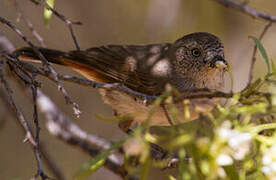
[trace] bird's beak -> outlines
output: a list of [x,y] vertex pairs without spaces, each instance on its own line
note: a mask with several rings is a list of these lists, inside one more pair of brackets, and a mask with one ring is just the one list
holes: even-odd
[[229,65],[225,59],[222,57],[218,56],[213,59],[213,63],[212,63],[214,67],[225,70],[228,70],[229,69]]
[[215,62],[215,66],[218,68],[223,69],[228,69],[228,63],[224,60],[219,60]]

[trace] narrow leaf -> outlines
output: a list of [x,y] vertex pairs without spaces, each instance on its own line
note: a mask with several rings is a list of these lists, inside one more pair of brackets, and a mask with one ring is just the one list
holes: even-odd
[[[48,8],[44,8],[44,21],[46,25],[49,25],[49,22],[52,16],[52,11],[47,9]],[[54,6],[54,1],[56,0],[46,0],[46,2],[52,9]]]
[[169,180],[176,180],[176,178],[171,175],[168,175]]
[[259,50],[267,65],[268,73],[272,72],[270,70],[270,64],[268,56],[265,49],[261,43],[257,38],[253,36],[249,36],[249,38],[253,39],[253,40],[258,48],[258,50]]
[[262,131],[269,129],[276,129],[276,123],[270,123],[266,124],[263,124],[252,127],[247,128],[250,130],[248,131],[251,131],[252,133],[256,133],[256,134]]
[[86,178],[98,169],[104,165],[105,161],[112,151],[113,151],[120,148],[123,144],[125,142],[126,138],[123,139],[115,143],[108,149],[104,150],[99,154],[90,160],[90,161],[83,165],[83,166],[76,174],[74,179],[77,180],[82,180]]
[[124,121],[131,120],[134,118],[134,115],[130,114],[124,115],[119,115],[115,117],[106,117],[99,114],[95,114],[95,117],[99,120],[100,120],[104,122],[120,122]]

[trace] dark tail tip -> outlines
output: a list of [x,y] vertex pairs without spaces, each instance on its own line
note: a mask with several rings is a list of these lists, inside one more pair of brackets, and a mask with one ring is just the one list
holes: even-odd
[[29,47],[24,47],[19,49],[18,49],[13,52],[14,55],[18,56],[22,56],[22,55],[34,58],[38,58],[36,54],[35,54],[33,49]]
[[[60,61],[60,57],[63,57],[65,53],[61,51],[51,49],[43,48],[38,48],[38,49],[43,56],[50,62],[58,64],[63,64]],[[40,59],[37,53],[35,53],[34,49],[30,47],[22,47],[24,48],[17,49],[13,54],[18,57],[20,58],[20,56],[23,57],[27,57],[33,59]]]

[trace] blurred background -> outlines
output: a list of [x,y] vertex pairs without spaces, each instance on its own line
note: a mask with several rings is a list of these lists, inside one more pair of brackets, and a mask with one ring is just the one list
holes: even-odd
[[[241,13],[217,4],[215,1],[199,0],[118,0],[114,1],[106,0],[83,0],[79,1],[69,0],[57,0],[54,7],[71,20],[81,21],[83,26],[74,26],[75,34],[82,49],[109,44],[143,44],[165,42],[172,42],[186,34],[198,31],[210,32],[220,37],[225,47],[226,58],[232,64],[234,80],[234,91],[239,90],[245,86],[248,78],[248,72],[254,44],[247,36],[252,35],[258,37],[266,23],[261,20],[253,19]],[[78,103],[82,112],[81,117],[77,119],[73,114],[71,106],[66,104],[63,96],[57,89],[56,85],[45,78],[41,77],[43,91],[50,96],[61,110],[72,118],[82,128],[88,132],[104,137],[110,140],[117,140],[125,135],[117,127],[116,123],[103,122],[96,119],[94,114],[102,114],[106,116],[112,116],[111,108],[103,103],[98,93],[95,89],[64,82],[66,88],[74,101]],[[34,155],[28,143],[23,143],[24,135],[14,119],[8,114],[4,104],[0,101],[0,179],[7,180],[19,180],[30,179],[36,172],[36,164]],[[45,26],[43,16],[43,7],[35,5],[28,0],[20,0],[18,3],[24,14],[43,38],[47,47],[67,51],[75,48],[68,29],[65,23],[53,16],[48,27]],[[45,143],[47,148],[68,179],[72,178],[81,165],[89,160],[89,156],[79,151],[49,135],[43,124],[43,116],[39,116],[42,127],[41,132],[41,138]],[[13,0],[0,0],[0,15],[17,25],[29,39],[38,44],[22,20],[17,22],[19,14],[15,9]],[[271,59],[276,58],[276,26],[274,24],[262,41]],[[16,102],[20,104],[28,120],[32,121],[32,109],[31,102],[19,89],[16,85],[12,84],[15,92]],[[249,5],[254,8],[275,15],[276,2],[272,0],[263,1],[251,0]],[[18,36],[5,26],[0,24],[0,33],[4,34],[18,48],[26,45]],[[107,170],[102,168],[88,179],[121,179]],[[255,77],[261,76],[266,73],[265,64],[258,53],[256,67],[254,71]],[[161,171],[153,168],[149,178],[167,179],[168,171]],[[79,75],[69,69],[58,66],[54,66],[58,72],[65,74]]]

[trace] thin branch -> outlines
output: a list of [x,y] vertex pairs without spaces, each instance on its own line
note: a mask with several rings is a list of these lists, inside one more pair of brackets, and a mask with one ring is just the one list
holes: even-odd
[[[37,110],[37,102],[36,104],[37,98],[37,88],[34,82],[31,86],[32,93],[33,99],[33,104],[34,108],[33,113],[33,117],[36,129],[35,138],[35,139],[37,146],[35,146],[35,151],[37,156],[39,156],[39,157],[36,158],[37,162],[38,170],[36,177],[40,176],[43,178],[41,179],[46,179],[47,177],[43,171],[43,169],[40,156],[40,150],[39,147],[40,143],[40,139],[39,137],[40,133],[40,129],[38,117]],[[34,79],[33,77],[32,79]]]
[[[65,179],[63,174],[59,168],[52,159],[51,157],[43,146],[42,144],[44,143],[40,142],[39,142],[38,146],[40,147],[38,148],[46,164],[55,177],[59,179],[59,180],[63,180]],[[12,53],[14,50],[15,49],[12,43],[4,36],[0,34],[0,50],[3,50],[9,53]],[[5,94],[3,90],[0,89],[1,93],[2,93],[1,96],[4,101],[3,102],[5,103],[5,107],[8,107],[8,111],[5,112],[8,113],[12,115],[16,118],[17,118],[15,114],[13,112],[8,98],[3,94]],[[23,128],[22,129],[25,131],[25,129]],[[30,77],[28,78],[32,78],[34,77]],[[26,81],[25,79],[24,83]],[[37,84],[35,83],[34,83],[32,84]],[[27,73],[26,75],[28,75]],[[33,82],[35,82],[34,80]],[[22,127],[24,126],[20,126]]]
[[0,17],[0,22],[6,25],[12,29],[14,31],[30,46],[31,46],[34,51],[42,62],[44,66],[46,66],[52,76],[58,87],[58,88],[63,94],[67,103],[68,103],[74,106],[73,107],[74,112],[77,116],[78,117],[80,116],[81,112],[77,103],[73,102],[67,92],[63,85],[60,81],[58,77],[58,74],[49,63],[47,60],[35,45],[29,40],[27,38],[17,27],[10,22],[4,18]]
[[46,0],[42,0],[38,2],[39,1],[31,0],[31,2],[32,2],[36,5],[38,5],[42,3],[45,8],[53,12],[54,16],[55,15],[61,20],[66,23],[69,29],[70,33],[75,45],[77,50],[80,50],[80,47],[76,37],[74,33],[73,28],[72,26],[75,25],[81,25],[83,24],[79,21],[72,21],[67,18],[62,14],[57,11],[53,8],[48,5],[45,1]]
[[42,157],[42,161],[43,160],[45,164],[53,175],[57,180],[64,180],[66,179],[63,173],[60,168],[57,164],[55,160],[53,160],[53,159],[45,147],[44,143],[41,141],[40,140],[39,149]]
[[32,33],[32,34],[39,43],[41,47],[46,47],[45,42],[44,44],[44,40],[35,29],[32,23],[25,17],[24,13],[20,7],[17,2],[17,0],[14,1],[14,5],[16,9],[16,10],[18,13],[18,22],[21,18],[23,20],[26,25],[27,25],[29,29]]
[[[112,144],[108,141],[95,135],[89,134],[84,131],[78,126],[74,123],[56,107],[52,101],[38,89],[37,92],[37,103],[38,107],[42,113],[46,118],[46,127],[51,134],[57,137],[61,140],[71,145],[78,147],[83,151],[87,153],[93,157],[99,154],[104,149],[108,149]],[[105,163],[105,167],[106,167],[119,176],[124,177],[128,175],[128,172],[123,168],[124,159],[121,154],[115,153],[117,154],[111,154],[108,158]],[[24,88],[25,90],[25,85]]]
[[[43,158],[43,162],[44,160],[46,164],[49,169],[58,180],[65,180],[64,176],[60,169],[59,168],[52,159],[51,157],[45,148],[42,141],[41,143],[40,141],[39,148],[39,149]],[[11,108],[11,105],[9,100],[6,94],[2,88],[0,88],[0,97],[9,111],[5,111],[8,113],[16,118],[18,117],[16,115]],[[21,126],[24,131],[25,134],[25,130],[23,126]]]
[[[255,44],[253,51],[253,53],[250,67],[249,71],[249,75],[248,80],[247,87],[251,84],[253,77],[253,73],[254,67],[256,60],[257,49],[257,45]],[[272,25],[272,22],[269,22],[264,28],[258,39],[260,40],[258,41],[261,41],[268,30]]]
[[26,139],[32,146],[34,151],[38,166],[38,170],[37,175],[38,175],[44,180],[49,179],[49,177],[45,174],[43,169],[42,166],[38,144],[33,135],[29,125],[24,116],[23,112],[22,112],[20,107],[15,103],[13,95],[13,92],[10,87],[4,76],[3,65],[4,60],[1,60],[0,63],[0,79],[6,90],[6,94],[10,103],[11,106],[15,113],[17,118],[25,130],[26,134]]
[[247,3],[249,2],[239,2],[232,0],[213,0],[227,7],[233,8],[254,18],[264,19],[264,20],[272,22],[276,22],[276,16],[273,16],[267,13],[259,11],[256,10],[247,6]]
[[[63,141],[71,145],[79,147],[80,149],[94,157],[99,154],[102,150],[107,149],[111,146],[111,143],[108,141],[95,135],[89,134],[84,131],[59,110],[51,100],[38,89],[37,88],[37,93],[36,100],[38,107],[42,113],[46,118],[46,126],[49,132]],[[123,155],[118,153],[114,154],[113,152],[108,158],[105,163],[106,167],[116,174],[122,177],[126,177],[129,173],[123,168],[124,160]],[[13,69],[24,70],[19,68],[21,66],[17,66]],[[15,63],[11,65],[19,65]],[[28,82],[28,80],[24,80],[24,82]],[[16,73],[16,70],[11,71]],[[25,77],[21,77],[21,79]]]
[[[104,149],[108,149],[111,145],[111,143],[100,137],[87,133],[75,124],[57,108],[51,100],[51,99],[44,95],[42,91],[38,90],[38,94],[37,98],[40,111],[45,115],[46,119],[46,124],[47,128],[51,134],[57,137],[63,141],[69,144],[79,147],[84,151],[92,156],[96,156]],[[115,153],[110,154],[105,162],[105,166],[113,172],[120,176],[124,178],[129,174],[123,167],[124,162],[124,158],[120,153]]]

